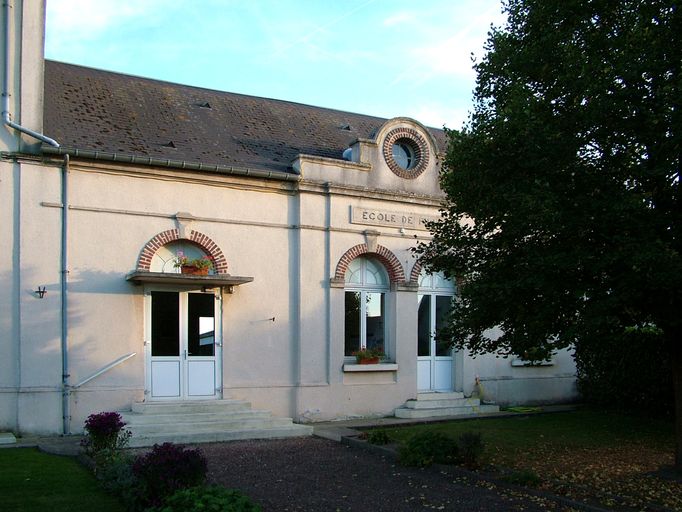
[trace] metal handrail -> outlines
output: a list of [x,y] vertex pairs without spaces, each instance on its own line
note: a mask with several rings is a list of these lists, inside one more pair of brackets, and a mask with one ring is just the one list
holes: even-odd
[[80,387],[88,382],[118,365],[133,357],[138,353],[133,352],[119,358],[96,372],[82,381],[75,385],[69,386],[72,390]]

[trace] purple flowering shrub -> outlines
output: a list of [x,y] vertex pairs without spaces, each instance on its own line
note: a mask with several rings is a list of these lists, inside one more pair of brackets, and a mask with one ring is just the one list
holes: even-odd
[[127,445],[132,433],[124,428],[126,424],[118,412],[103,412],[95,414],[91,414],[85,422],[84,426],[86,433],[86,437],[81,443],[85,448],[87,453],[92,455],[107,451],[111,451],[123,448]]
[[133,464],[133,473],[143,490],[147,506],[159,506],[163,504],[165,499],[172,495],[175,491],[200,485],[205,482],[207,470],[207,462],[202,452],[197,449],[185,449],[171,443],[165,443],[161,445],[156,444],[148,454],[138,456]]

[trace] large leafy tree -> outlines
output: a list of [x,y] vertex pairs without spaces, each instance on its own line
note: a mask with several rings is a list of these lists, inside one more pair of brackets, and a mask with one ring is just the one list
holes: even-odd
[[[507,25],[491,29],[482,60],[474,66],[477,74],[473,113],[461,131],[448,131],[449,143],[441,179],[447,197],[441,220],[430,225],[434,239],[416,250],[428,269],[441,270],[463,281],[460,304],[453,314],[447,335],[474,353],[530,354],[537,360],[564,346],[587,350],[601,338],[640,330],[663,338],[673,369],[676,399],[677,433],[676,465],[682,466],[682,261],[680,257],[680,183],[682,116],[681,108],[682,16],[676,0],[506,0]],[[487,335],[497,325],[504,331],[498,339]]]

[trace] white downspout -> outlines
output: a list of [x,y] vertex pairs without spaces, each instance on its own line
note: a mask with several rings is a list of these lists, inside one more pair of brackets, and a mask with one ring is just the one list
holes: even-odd
[[3,79],[2,102],[2,113],[3,123],[7,126],[48,144],[54,147],[60,147],[59,143],[49,137],[13,122],[11,119],[10,109],[9,78],[11,70],[10,55],[10,45],[11,41],[10,34],[10,18],[12,6],[10,0],[6,0],[3,5],[4,10],[5,56],[5,66]]
[[70,399],[71,389],[69,385],[68,334],[68,304],[67,297],[68,275],[68,183],[69,166],[70,160],[68,153],[64,158],[62,173],[62,189],[61,193],[62,207],[61,230],[60,292],[61,300],[61,350],[62,372],[62,396],[63,434],[66,435],[70,434]]

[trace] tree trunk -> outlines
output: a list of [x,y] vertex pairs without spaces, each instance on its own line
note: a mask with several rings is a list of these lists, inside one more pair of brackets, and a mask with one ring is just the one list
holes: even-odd
[[682,472],[682,338],[679,331],[676,331],[671,339],[667,340],[671,343],[672,367],[674,393],[675,413],[675,467],[677,471]]

